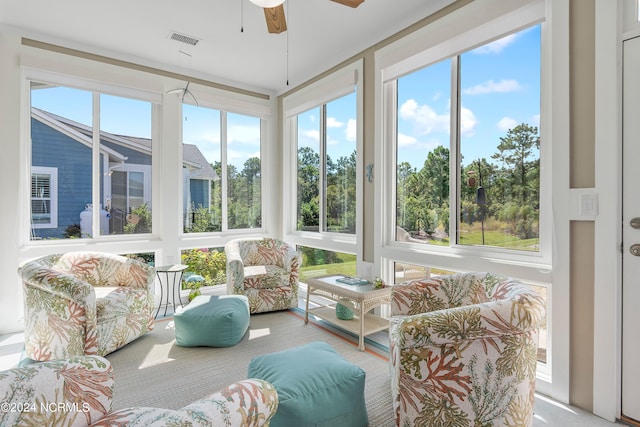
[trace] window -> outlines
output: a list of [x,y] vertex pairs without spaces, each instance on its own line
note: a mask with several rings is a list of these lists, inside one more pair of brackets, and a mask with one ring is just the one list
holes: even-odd
[[31,223],[33,228],[57,228],[57,195],[58,191],[57,184],[57,169],[53,168],[32,166],[31,183]]
[[183,104],[184,121],[183,126],[184,199],[183,203],[184,233],[190,233],[262,228],[262,209],[261,118],[216,110],[210,108]]
[[[551,171],[560,184],[564,180],[562,161],[552,161],[551,153],[558,153],[566,137],[566,121],[549,119],[565,116],[564,103],[569,97],[561,83],[568,75],[565,49],[553,41],[566,36],[566,3],[532,0],[518,5],[490,0],[488,4],[469,4],[406,38],[376,51],[376,64],[381,85],[381,148],[376,154],[376,161],[382,164],[382,186],[378,204],[380,235],[376,253],[385,281],[427,273],[432,276],[453,271],[486,271],[517,278],[554,298],[548,309],[559,323],[540,330],[541,344],[538,369],[541,390],[560,390],[562,381],[550,382],[551,374],[563,379],[567,336],[561,313],[567,309],[564,275],[567,271],[565,261],[552,254],[566,254],[564,248],[552,247],[553,235],[551,202],[564,197],[551,184]],[[554,87],[554,102],[550,103],[550,87]],[[551,21],[552,8],[557,20]]]
[[[48,83],[31,81],[31,108],[32,240],[46,239],[89,238],[103,235],[151,233],[152,106],[152,102]],[[94,110],[99,112],[100,128],[94,126]]]
[[354,92],[297,115],[297,213],[296,230],[301,231],[316,231],[355,234],[356,229],[356,95]]
[[[539,251],[540,169],[540,138],[539,133],[540,101],[540,25],[536,25],[418,70],[396,80],[397,92],[396,240],[444,246],[457,245],[501,247],[512,250]],[[459,159],[452,163],[452,152]],[[453,230],[450,222],[454,217]]]
[[[313,264],[315,255],[322,253],[351,254],[352,260],[347,275],[366,274],[360,271],[359,262],[362,258],[362,251],[358,249],[362,244],[362,212],[363,164],[362,118],[363,104],[363,85],[362,81],[363,61],[359,59],[283,99],[284,153],[283,204],[285,208],[282,223],[285,240],[305,249],[310,256],[310,270],[321,270]],[[341,269],[331,272],[339,272],[345,265],[334,265]]]
[[349,276],[356,276],[356,255],[331,251],[305,246],[298,246],[297,249],[302,255],[302,264],[300,270],[300,281],[304,283],[310,278],[330,274],[343,274]]

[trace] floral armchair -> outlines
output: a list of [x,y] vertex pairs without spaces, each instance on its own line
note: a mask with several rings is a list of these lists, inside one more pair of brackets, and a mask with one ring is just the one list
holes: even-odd
[[31,426],[35,427],[50,426],[88,426],[105,416],[111,409],[114,381],[113,370],[108,360],[99,356],[76,356],[68,359],[29,364],[24,366],[0,372],[0,426]]
[[154,268],[133,259],[111,254],[92,252],[70,252],[65,254],[50,255],[23,263],[18,269],[23,281],[25,313],[25,356],[33,360],[42,361],[67,358],[78,355],[106,355],[120,348],[151,330],[154,323],[153,310],[154,300],[153,291],[155,276]]
[[392,290],[390,329],[390,360],[393,404],[397,426],[453,425],[457,426],[490,425],[532,425],[537,358],[537,330],[545,320],[545,302],[533,289],[515,280],[486,273],[464,273],[455,275],[409,281],[394,286]]
[[79,356],[68,359],[36,363],[0,372],[0,426],[31,426],[35,427],[56,426],[74,427],[89,426],[166,426],[170,425],[256,427],[268,425],[278,406],[278,396],[273,386],[266,381],[255,379],[243,380],[232,384],[219,391],[178,410],[143,407],[129,408],[111,412],[114,383],[114,376],[110,362],[101,356]]
[[227,266],[227,294],[243,294],[249,299],[250,313],[255,313],[282,310],[298,307],[298,286],[299,268],[301,264],[301,255],[286,243],[272,238],[263,239],[236,239],[228,242],[225,246],[225,250]]

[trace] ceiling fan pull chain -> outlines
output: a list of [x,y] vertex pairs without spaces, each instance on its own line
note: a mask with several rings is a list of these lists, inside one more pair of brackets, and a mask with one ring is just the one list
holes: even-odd
[[[288,88],[289,84],[289,34],[291,30],[289,29],[286,33],[286,85]],[[291,2],[288,2],[286,12],[286,21],[290,23],[291,22],[289,18],[290,12]]]
[[244,0],[240,0],[241,6],[241,27],[240,32],[243,33],[244,31],[244,22],[243,24],[244,18]]

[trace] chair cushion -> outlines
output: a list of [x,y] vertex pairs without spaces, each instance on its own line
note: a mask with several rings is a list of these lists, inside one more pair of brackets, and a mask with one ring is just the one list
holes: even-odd
[[303,346],[256,357],[249,364],[248,377],[262,379],[273,384],[278,393],[279,401],[278,409],[271,422],[271,427],[289,426],[294,427],[363,427],[368,425],[368,420],[364,395],[365,373],[362,369],[346,360],[325,342],[313,342]]
[[273,265],[264,265],[260,266],[249,266],[244,268],[244,285],[245,289],[249,288],[256,289],[274,289],[280,287],[286,287],[290,286],[290,274],[283,268]]
[[228,295],[218,296],[202,295],[197,297],[185,307],[174,314],[176,345],[186,347],[200,346],[221,347],[229,347],[238,343],[244,336],[249,326],[250,320],[248,298],[242,295]]

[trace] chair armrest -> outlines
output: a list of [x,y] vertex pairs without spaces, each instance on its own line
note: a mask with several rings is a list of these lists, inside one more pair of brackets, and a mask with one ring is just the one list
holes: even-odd
[[226,266],[227,288],[227,294],[244,294],[244,265],[237,242],[232,242],[225,244]]
[[27,262],[18,267],[18,272],[22,279],[24,286],[30,286],[58,297],[64,298],[85,305],[88,299],[92,299],[95,306],[95,293],[92,285],[70,273],[57,270],[48,265],[37,262]]
[[294,249],[289,249],[285,255],[284,264],[284,268],[293,275],[297,278],[299,273],[300,268],[302,263],[302,254],[298,251]]
[[253,427],[268,426],[270,420],[275,413],[278,405],[278,399],[277,392],[271,384],[263,380],[249,379],[232,384],[220,391],[178,410],[146,407],[136,407],[119,410],[107,416],[94,425],[96,427],[120,425],[147,427],[174,425],[197,425]]
[[[212,425],[230,425],[222,423],[227,421],[227,412],[232,425],[268,426],[271,418],[276,412],[278,405],[278,395],[273,385],[266,381],[258,379],[248,379],[239,381],[230,385],[206,398],[195,402],[185,407],[183,411],[192,411],[207,414],[215,421]],[[222,403],[226,408],[224,412],[218,410]]]
[[111,411],[114,380],[112,367],[108,360],[99,356],[78,356],[69,359],[30,364],[25,366],[0,372],[0,401],[5,405],[0,412],[0,425],[51,425],[55,417],[55,424],[73,426],[88,425],[98,420]]
[[98,354],[96,323],[97,325],[96,296],[93,286],[69,273],[57,270],[47,264],[35,261],[26,263],[19,267],[19,273],[22,277],[24,290],[25,332],[25,356],[31,359],[42,361],[86,354]]

